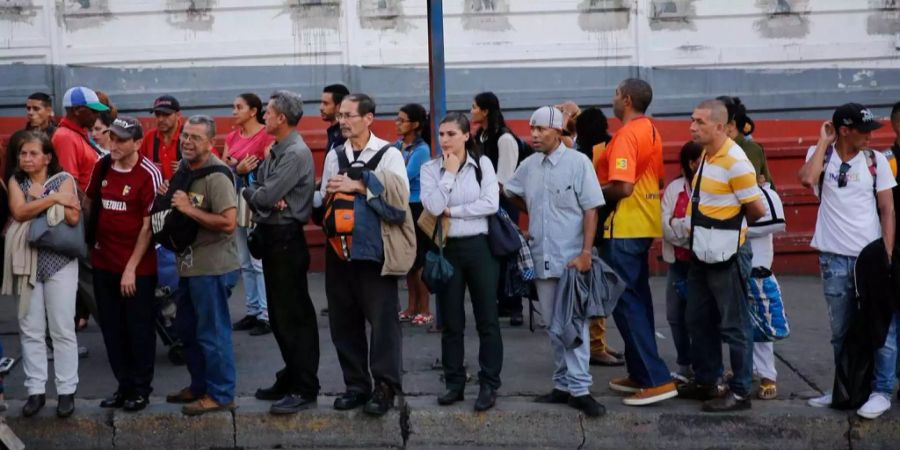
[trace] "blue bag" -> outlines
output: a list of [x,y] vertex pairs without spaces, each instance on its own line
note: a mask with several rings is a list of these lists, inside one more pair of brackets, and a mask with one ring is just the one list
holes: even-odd
[[790,332],[789,324],[785,312],[780,287],[774,275],[769,270],[761,271],[755,268],[748,282],[748,298],[751,320],[753,326],[754,342],[771,342],[780,340],[789,336]]

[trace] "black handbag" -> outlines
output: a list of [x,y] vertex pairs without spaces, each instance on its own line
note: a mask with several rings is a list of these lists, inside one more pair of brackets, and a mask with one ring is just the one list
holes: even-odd
[[[437,251],[433,250],[429,250],[425,256],[425,261],[421,277],[429,291],[436,294],[445,289],[454,274],[454,269],[452,265],[443,255],[443,248],[446,243],[442,241],[437,247]],[[433,243],[436,236],[441,236],[442,222],[438,217],[432,237]]]
[[505,258],[519,251],[521,247],[521,240],[519,236],[519,231],[505,210],[501,207],[497,213],[488,217],[488,228],[489,246],[492,253],[495,257]]
[[265,248],[262,232],[258,226],[249,230],[247,237],[247,243],[248,251],[253,258],[261,260],[263,256]]

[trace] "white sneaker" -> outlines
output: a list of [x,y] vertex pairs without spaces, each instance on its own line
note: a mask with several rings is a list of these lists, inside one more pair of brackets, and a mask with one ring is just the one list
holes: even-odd
[[868,419],[875,419],[890,409],[891,405],[890,397],[882,393],[872,393],[869,397],[868,401],[857,411],[857,414],[862,417]]
[[829,407],[832,402],[832,395],[833,394],[829,393],[822,396],[809,399],[806,404],[811,407],[820,408]]

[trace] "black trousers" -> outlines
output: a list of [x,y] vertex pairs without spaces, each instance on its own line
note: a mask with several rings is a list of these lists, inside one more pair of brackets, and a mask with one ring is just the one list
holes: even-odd
[[[398,315],[399,307],[397,277],[380,275],[382,264],[369,261],[342,261],[326,244],[326,294],[328,301],[331,335],[343,374],[347,392],[371,393],[372,381],[386,384],[397,392],[402,392],[401,375],[402,334]],[[367,321],[372,329],[367,343],[366,328]]]
[[307,275],[310,263],[310,257],[301,225],[257,225],[262,235],[265,250],[262,259],[270,323],[286,367],[276,374],[276,387],[283,392],[313,397],[318,395],[320,387],[317,374],[320,359],[317,314],[309,293]]
[[500,387],[500,376],[503,360],[503,347],[498,318],[498,307],[494,300],[499,272],[499,264],[490,251],[486,235],[472,237],[448,239],[443,255],[453,265],[454,273],[446,288],[437,294],[437,303],[441,313],[443,322],[442,341],[442,359],[447,389],[464,390],[466,379],[466,372],[464,368],[465,293],[468,286],[479,339],[479,381],[496,389]]
[[[504,260],[499,262],[497,290],[496,295],[498,301],[499,311],[505,316],[516,314],[522,314],[523,310],[523,299],[519,296],[506,296],[505,276],[507,261]],[[518,224],[519,214],[519,210],[505,199],[501,194],[500,206],[507,212],[514,223]]]
[[135,395],[149,396],[152,391],[152,384],[156,351],[156,335],[155,326],[156,308],[154,294],[156,283],[156,276],[136,276],[136,293],[134,297],[122,297],[120,288],[121,274],[93,268],[93,284],[99,317],[99,323],[107,351],[108,359],[114,375],[118,382],[118,392],[126,396]]

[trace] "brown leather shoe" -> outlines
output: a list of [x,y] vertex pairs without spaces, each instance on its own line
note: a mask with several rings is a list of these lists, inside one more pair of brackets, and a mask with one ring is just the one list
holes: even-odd
[[166,400],[168,403],[183,404],[194,402],[200,399],[200,397],[193,393],[190,389],[186,387],[177,392],[173,394],[167,395]]
[[191,403],[184,405],[182,409],[183,414],[190,416],[196,416],[211,412],[224,411],[230,411],[236,409],[236,406],[234,402],[227,404],[220,404],[205,394],[203,397]]
[[624,359],[620,359],[607,352],[601,352],[597,353],[591,353],[589,361],[590,365],[607,366],[611,367],[618,366],[623,366],[625,363]]

